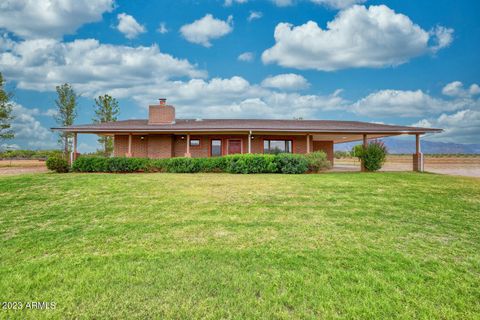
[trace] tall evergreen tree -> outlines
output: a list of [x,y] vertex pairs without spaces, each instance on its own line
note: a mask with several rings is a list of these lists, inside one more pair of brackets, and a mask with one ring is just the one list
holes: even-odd
[[[78,97],[71,85],[66,83],[56,87],[57,97],[55,103],[58,109],[58,113],[55,119],[59,126],[72,126],[77,115],[76,110]],[[73,135],[71,133],[61,132],[59,138],[59,143],[63,145],[65,154],[67,156],[72,147],[70,139]]]
[[[107,94],[106,94],[95,99],[95,116],[92,120],[96,123],[112,122],[117,121],[117,116],[120,110],[119,109],[118,101],[114,98]],[[100,136],[98,141],[103,147],[103,151],[105,155],[109,156],[113,151],[113,141],[112,137],[108,136]]]
[[6,91],[4,87],[5,83],[4,79],[2,74],[0,72],[0,140],[9,139],[14,138],[14,133],[11,127],[11,121],[13,120],[12,109],[12,105],[10,101],[12,95]]

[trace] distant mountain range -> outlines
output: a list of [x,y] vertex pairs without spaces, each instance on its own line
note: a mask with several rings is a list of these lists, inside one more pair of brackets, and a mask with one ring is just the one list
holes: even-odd
[[[423,153],[434,154],[480,154],[480,144],[463,144],[439,142],[425,141],[421,141],[421,148]],[[415,142],[400,139],[390,138],[385,139],[380,139],[384,142],[388,149],[389,153],[394,154],[407,154],[415,152]],[[338,144],[334,146],[336,151],[350,151],[353,146],[362,142],[352,142],[350,143]]]

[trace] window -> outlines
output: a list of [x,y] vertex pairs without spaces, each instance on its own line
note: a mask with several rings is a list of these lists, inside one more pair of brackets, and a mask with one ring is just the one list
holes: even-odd
[[292,153],[292,140],[264,140],[264,153],[274,154],[283,153]]
[[200,144],[200,140],[198,139],[190,139],[190,146],[199,146]]
[[221,156],[222,154],[222,140],[216,139],[212,139],[211,142],[211,156]]

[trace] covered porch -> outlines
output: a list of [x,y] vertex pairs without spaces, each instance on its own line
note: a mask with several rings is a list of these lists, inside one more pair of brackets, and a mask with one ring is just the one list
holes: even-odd
[[220,156],[237,153],[268,153],[266,149],[273,142],[285,142],[286,152],[304,154],[316,151],[325,151],[335,171],[365,171],[364,164],[344,166],[335,163],[334,154],[334,144],[359,141],[365,146],[372,140],[387,137],[407,134],[415,137],[415,151],[411,158],[411,170],[420,172],[424,171],[424,158],[422,153],[420,140],[423,133],[361,133],[287,132],[270,132],[250,130],[246,132],[196,132],[174,132],[168,133],[162,132],[158,133],[148,132],[81,132],[72,130],[72,142],[73,146],[69,161],[73,162],[79,155],[77,147],[79,133],[113,136],[114,140],[114,156],[161,158],[178,157],[201,157]]

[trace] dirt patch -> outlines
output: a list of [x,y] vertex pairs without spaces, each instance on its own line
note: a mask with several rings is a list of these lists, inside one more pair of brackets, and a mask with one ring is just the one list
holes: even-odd
[[46,168],[45,161],[33,160],[0,160],[0,175],[13,175],[31,173],[37,173],[48,172],[48,169]]
[[[424,162],[425,171],[434,173],[475,177],[480,177],[480,157],[456,157],[452,156],[448,157],[433,157],[425,156],[425,164]],[[389,156],[381,171],[412,171],[412,156],[403,156]],[[356,171],[360,170],[360,162],[356,159],[335,159],[334,171]]]

